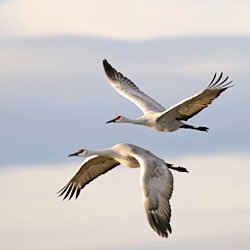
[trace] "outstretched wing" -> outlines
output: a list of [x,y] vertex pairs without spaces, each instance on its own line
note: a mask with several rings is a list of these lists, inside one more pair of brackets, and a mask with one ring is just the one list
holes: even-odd
[[167,238],[168,234],[172,232],[171,226],[170,225],[171,209],[169,201],[171,197],[173,189],[173,178],[172,173],[168,170],[167,166],[163,161],[156,159],[144,157],[138,160],[141,166],[141,184],[143,192],[143,196],[144,204],[148,221],[152,228],[161,236]]
[[229,77],[227,76],[223,81],[222,78],[223,74],[222,72],[216,80],[216,72],[211,82],[206,89],[199,93],[189,98],[185,99],[179,103],[165,111],[162,116],[158,118],[158,122],[159,121],[166,119],[174,119],[187,121],[189,119],[194,116],[208,106],[215,99],[223,92],[227,89],[231,87],[233,87],[233,85],[229,85],[233,82],[231,81],[227,81]]
[[157,112],[162,112],[166,109],[153,99],[144,93],[130,80],[124,76],[109,64],[106,59],[104,60],[103,61],[103,65],[106,75],[111,86],[120,94],[131,101],[136,105],[142,110],[144,114],[150,112],[150,111]]
[[59,196],[65,195],[64,196],[63,200],[69,196],[69,200],[75,195],[76,200],[77,199],[80,193],[81,189],[82,189],[89,183],[101,175],[104,174],[115,167],[120,164],[120,163],[111,158],[109,158],[101,156],[91,156],[84,161],[80,167],[78,171],[68,183],[69,184],[65,185],[59,192]]

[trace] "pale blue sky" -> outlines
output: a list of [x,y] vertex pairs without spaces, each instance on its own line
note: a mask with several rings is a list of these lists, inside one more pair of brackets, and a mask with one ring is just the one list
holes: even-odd
[[[249,186],[250,118],[248,109],[250,97],[249,77],[250,54],[249,1],[159,1],[140,0],[136,1],[32,0],[0,0],[0,112],[1,116],[0,145],[0,187],[1,191],[0,237],[1,247],[5,250],[89,249],[93,250],[120,249],[142,250],[159,249],[207,249],[248,250],[250,245],[250,217]],[[117,168],[86,187],[77,201],[63,202],[56,198],[56,192],[65,184],[78,168],[81,159],[70,159],[65,156],[79,148],[102,149],[121,142],[130,142],[146,148],[168,161],[189,168],[190,174],[174,173],[174,192],[171,201],[173,212],[171,222],[173,233],[168,240],[163,240],[152,231],[146,220],[143,208],[138,178],[139,170]],[[181,130],[174,133],[157,133],[146,128],[126,125],[105,124],[105,121],[119,114],[134,118],[142,114],[137,107],[116,93],[108,84],[102,68],[102,61],[105,57],[143,90],[167,107],[203,89],[210,81],[214,73],[223,71],[234,81],[235,87],[222,94],[211,106],[189,121],[190,124],[207,126],[211,130],[207,133]]]
[[[20,163],[32,164],[38,161],[44,163],[59,161],[66,161],[65,157],[70,151],[81,147],[104,148],[120,142],[129,142],[140,145],[160,153],[163,157],[167,155],[179,156],[196,153],[241,152],[249,153],[250,143],[248,139],[249,131],[250,117],[238,111],[248,106],[249,98],[249,75],[248,66],[250,62],[250,56],[249,39],[228,37],[222,38],[186,38],[159,40],[144,42],[125,42],[79,37],[45,38],[6,40],[0,42],[0,66],[2,70],[0,77],[1,82],[0,105],[2,117],[1,144],[1,151],[3,155],[0,160],[1,165],[8,165]],[[174,133],[158,133],[143,127],[128,125],[104,124],[116,115],[123,115],[134,118],[141,115],[141,111],[133,104],[116,93],[109,85],[105,77],[102,66],[102,58],[107,58],[115,67],[135,82],[138,86],[165,106],[168,107],[206,87],[215,72],[223,71],[234,81],[235,87],[222,94],[214,103],[201,113],[189,121],[190,124],[207,126],[211,129],[207,134],[195,131],[180,130]]]

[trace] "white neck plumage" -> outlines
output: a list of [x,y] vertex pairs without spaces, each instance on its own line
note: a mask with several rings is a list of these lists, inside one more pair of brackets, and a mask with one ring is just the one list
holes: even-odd
[[78,156],[85,157],[87,157],[96,155],[100,156],[104,156],[108,157],[111,156],[111,152],[108,150],[99,151],[87,150],[85,149],[84,153]]
[[141,118],[135,119],[131,119],[124,117],[122,117],[122,119],[116,122],[123,123],[129,123],[139,125],[147,125],[147,121],[145,119]]

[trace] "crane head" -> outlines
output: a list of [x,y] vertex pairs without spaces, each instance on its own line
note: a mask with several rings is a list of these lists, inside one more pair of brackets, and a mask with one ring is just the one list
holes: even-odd
[[122,117],[123,116],[119,115],[114,118],[106,122],[107,123],[117,122],[117,121],[121,120]]
[[68,155],[68,157],[75,156],[83,156],[85,152],[85,149],[80,149],[76,152]]

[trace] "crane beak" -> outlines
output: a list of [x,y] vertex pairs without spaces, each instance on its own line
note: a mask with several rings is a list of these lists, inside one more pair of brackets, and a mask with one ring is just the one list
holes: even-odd
[[74,152],[76,153],[69,154],[68,157],[77,156],[78,156],[78,152]]
[[116,122],[116,118],[111,120],[110,120],[106,122],[107,124],[110,123]]

